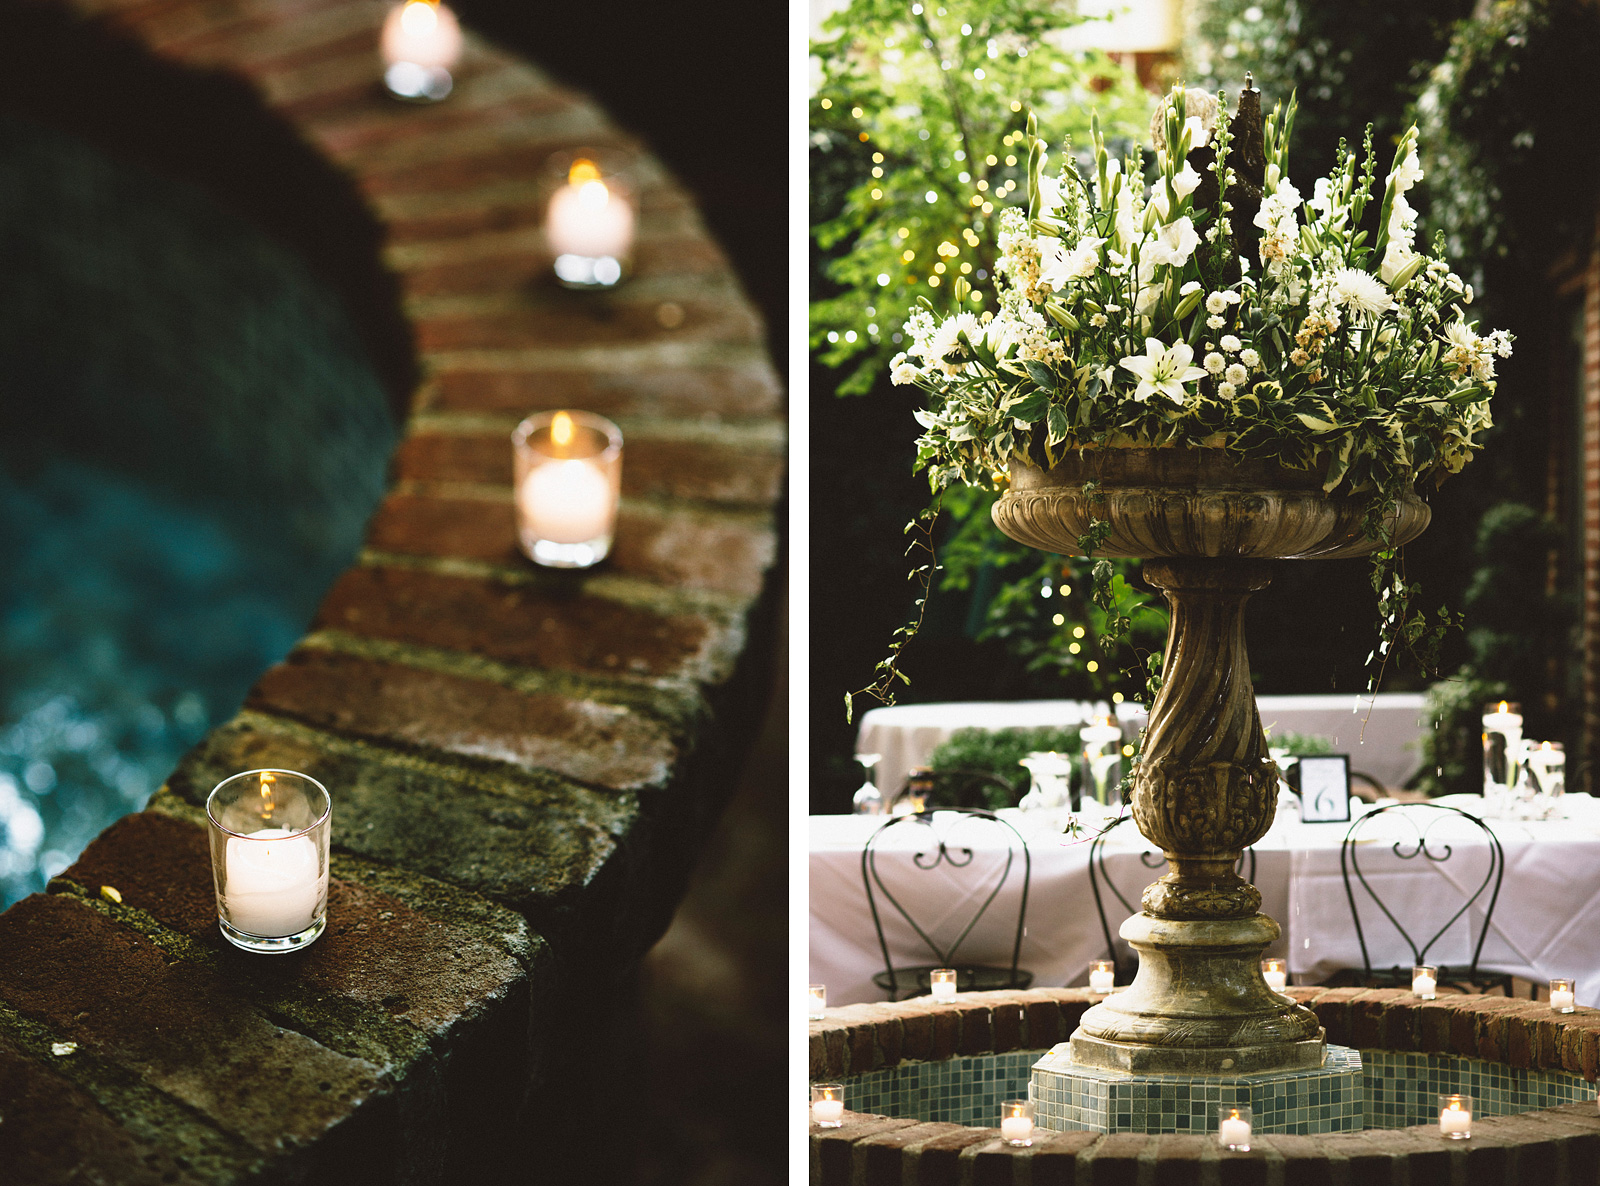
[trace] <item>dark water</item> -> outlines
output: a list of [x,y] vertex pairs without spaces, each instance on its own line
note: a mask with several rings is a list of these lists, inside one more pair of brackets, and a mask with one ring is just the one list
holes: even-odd
[[394,433],[382,392],[341,309],[291,255],[195,191],[109,159],[67,137],[0,117],[0,906],[38,889],[109,822],[142,806],[191,743],[234,712],[256,676],[290,649],[331,580],[354,557],[366,518],[379,497]]

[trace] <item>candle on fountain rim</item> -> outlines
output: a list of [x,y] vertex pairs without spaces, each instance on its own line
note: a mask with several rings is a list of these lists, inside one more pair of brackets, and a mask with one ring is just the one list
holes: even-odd
[[842,1084],[817,1084],[813,1086],[811,1109],[813,1121],[822,1127],[842,1127],[842,1116],[844,1109],[843,1095],[844,1089]]
[[1287,976],[1286,961],[1280,958],[1271,958],[1262,960],[1262,969],[1263,977],[1269,988],[1276,992],[1282,993],[1287,986]]
[[1224,1104],[1219,1107],[1218,1143],[1230,1150],[1249,1151],[1252,1132],[1252,1109],[1245,1105]]
[[1470,1096],[1452,1094],[1448,1095],[1440,1094],[1439,1099],[1439,1123],[1441,1135],[1450,1139],[1470,1139],[1472,1108],[1472,1100]]
[[1001,1115],[1000,1128],[1002,1139],[1011,1146],[1030,1146],[1035,1125],[1034,1114],[1034,1105],[1030,1100],[1004,1100],[1001,1105]]
[[390,10],[382,32],[380,46],[385,66],[385,84],[393,94],[404,99],[436,101],[447,96],[454,85],[450,72],[460,58],[462,38],[458,22],[453,12],[437,0],[408,0]]
[[808,1018],[813,1020],[825,1018],[826,1006],[826,986],[821,984],[809,985],[807,1002],[808,1008]]
[[1551,978],[1550,983],[1550,1005],[1553,1010],[1560,1013],[1568,1013],[1576,1011],[1574,983],[1571,979],[1559,978]]
[[953,1000],[957,994],[957,972],[953,969],[935,969],[930,974],[930,986],[933,999],[943,1001]]
[[1432,966],[1419,966],[1413,968],[1412,987],[1413,993],[1421,999],[1436,999],[1437,979],[1437,969]]
[[579,156],[568,169],[566,184],[557,189],[548,204],[545,231],[558,279],[576,287],[610,287],[619,281],[634,239],[635,215],[632,202],[613,177],[609,185],[603,178],[599,166],[591,159]]
[[529,416],[512,435],[516,476],[515,497],[518,534],[524,554],[543,566],[567,568],[591,567],[609,554],[619,502],[622,443],[620,431],[608,420],[588,413],[559,411]]
[[1115,984],[1115,966],[1113,960],[1092,960],[1089,969],[1089,987],[1091,992],[1103,994],[1108,994],[1113,991]]

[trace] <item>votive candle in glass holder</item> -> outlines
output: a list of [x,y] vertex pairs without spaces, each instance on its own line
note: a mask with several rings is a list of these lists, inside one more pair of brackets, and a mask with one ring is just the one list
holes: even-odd
[[933,969],[930,974],[931,995],[934,1000],[953,1000],[957,994],[957,972],[953,969]]
[[331,827],[331,799],[324,785],[307,775],[287,770],[255,770],[233,775],[215,786],[206,803],[214,884],[221,932],[229,942],[246,951],[275,954],[299,950],[314,941],[325,929],[328,888],[328,858]]
[[1279,958],[1268,958],[1261,961],[1262,975],[1268,987],[1277,993],[1283,993],[1287,986],[1287,967],[1286,960]]
[[512,434],[517,531],[522,552],[539,565],[557,568],[588,568],[603,560],[612,546],[620,494],[623,440],[617,425],[602,417],[578,410],[538,413],[523,420]]
[[1571,1013],[1576,1011],[1574,980],[1563,978],[1552,978],[1549,983],[1551,1008],[1557,1013]]
[[1115,963],[1108,959],[1091,960],[1089,967],[1089,988],[1091,992],[1099,994],[1108,994],[1113,991],[1115,983]]
[[550,159],[550,170],[560,182],[551,195],[546,212],[545,235],[557,279],[566,287],[580,289],[608,289],[619,283],[630,265],[636,218],[634,198],[624,170],[625,158],[615,151],[586,149],[571,153],[560,153]]
[[826,986],[822,984],[813,984],[808,986],[808,1018],[812,1020],[824,1019],[826,1010]]
[[439,0],[409,0],[390,9],[384,25],[380,44],[385,67],[384,84],[393,96],[412,102],[436,102],[448,96],[454,86],[450,70],[459,60],[462,44],[461,32],[455,14]]
[[1421,999],[1428,1000],[1436,999],[1437,979],[1438,969],[1434,966],[1423,965],[1413,967],[1412,990],[1415,995]]
[[1240,1151],[1249,1151],[1252,1131],[1252,1109],[1250,1105],[1231,1103],[1218,1104],[1218,1143],[1229,1150]]
[[1447,1139],[1462,1140],[1470,1139],[1473,1102],[1471,1096],[1458,1094],[1440,1094],[1438,1098],[1439,1104],[1439,1123],[1441,1135]]
[[1002,1101],[1000,1127],[1002,1140],[1008,1145],[1016,1147],[1026,1147],[1032,1144],[1035,1121],[1035,1107],[1031,1100],[1016,1099]]
[[842,1116],[844,1109],[844,1086],[836,1083],[820,1083],[812,1085],[811,1094],[811,1109],[812,1119],[819,1127],[828,1128],[842,1127]]

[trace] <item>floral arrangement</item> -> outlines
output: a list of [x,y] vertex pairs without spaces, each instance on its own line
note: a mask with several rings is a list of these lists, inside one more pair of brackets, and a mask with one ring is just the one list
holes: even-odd
[[1247,83],[1231,120],[1223,96],[1174,86],[1152,119],[1153,170],[1137,145],[1122,161],[1109,156],[1097,124],[1091,122],[1092,157],[1076,160],[1069,144],[1053,176],[1033,120],[1028,127],[1028,205],[1001,211],[993,309],[978,314],[967,307],[988,300],[960,279],[952,288],[957,310],[941,318],[927,301],[906,322],[907,349],[892,362],[892,380],[928,391],[918,458],[934,489],[994,483],[1018,457],[1049,466],[1071,447],[1128,445],[1224,448],[1239,458],[1266,458],[1295,469],[1323,468],[1324,488],[1367,497],[1369,534],[1377,538],[1384,512],[1403,491],[1462,469],[1488,429],[1496,359],[1509,356],[1512,339],[1503,330],[1482,334],[1465,313],[1474,293],[1442,258],[1416,250],[1416,214],[1405,196],[1421,178],[1415,126],[1401,137],[1386,177],[1374,228],[1365,224],[1378,170],[1369,127],[1361,159],[1342,146],[1334,167],[1305,200],[1285,171],[1295,102],[1262,117],[1259,93]]

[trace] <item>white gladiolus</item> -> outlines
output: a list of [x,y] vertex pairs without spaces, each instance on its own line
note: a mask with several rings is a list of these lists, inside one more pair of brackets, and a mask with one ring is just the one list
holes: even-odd
[[1174,267],[1183,267],[1201,242],[1189,216],[1184,216],[1163,226],[1157,238],[1146,247],[1145,256],[1156,263]]

